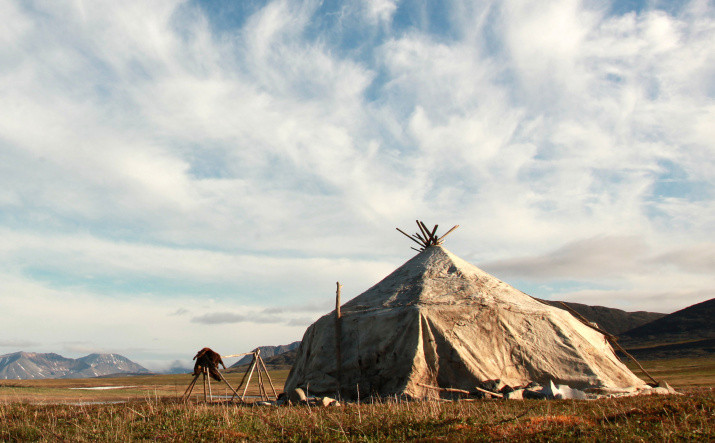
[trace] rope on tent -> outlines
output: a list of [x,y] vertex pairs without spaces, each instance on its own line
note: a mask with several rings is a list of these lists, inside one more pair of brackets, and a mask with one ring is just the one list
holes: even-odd
[[584,317],[576,311],[567,305],[563,302],[559,302],[563,307],[576,318],[583,323],[593,329],[603,334],[610,343],[627,356],[638,366],[645,375],[651,379],[653,383],[657,385],[659,382],[652,377],[635,358],[622,347],[618,343],[616,337],[609,333],[594,325],[590,322]]

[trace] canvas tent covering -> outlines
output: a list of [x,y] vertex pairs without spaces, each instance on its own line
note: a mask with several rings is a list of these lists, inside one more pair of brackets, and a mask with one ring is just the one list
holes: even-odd
[[512,386],[523,386],[530,382],[546,384],[553,382],[579,389],[596,388],[603,391],[626,392],[648,387],[621,363],[603,334],[586,325],[564,310],[544,304],[459,258],[438,244],[428,247],[371,288],[342,306],[340,332],[341,374],[339,381],[336,354],[336,312],[323,316],[306,330],[298,351],[298,357],[285,384],[286,393],[300,387],[316,395],[336,395],[339,387],[343,398],[373,395],[385,396],[400,395],[412,398],[432,397],[437,393],[424,385],[470,390],[480,382],[497,379]]

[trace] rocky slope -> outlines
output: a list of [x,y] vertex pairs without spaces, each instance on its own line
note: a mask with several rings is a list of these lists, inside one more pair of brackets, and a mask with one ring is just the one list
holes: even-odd
[[[296,341],[286,345],[272,346],[262,346],[258,348],[262,351],[260,354],[263,360],[267,362],[267,359],[284,353],[298,348],[300,341]],[[234,364],[229,367],[233,368],[249,364],[252,359],[252,355],[248,355],[243,357]]]

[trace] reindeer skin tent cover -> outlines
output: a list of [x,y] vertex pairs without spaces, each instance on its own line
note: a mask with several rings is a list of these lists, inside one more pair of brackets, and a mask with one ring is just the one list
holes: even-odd
[[550,381],[578,389],[596,388],[601,392],[632,392],[648,387],[618,360],[604,335],[579,321],[566,311],[542,303],[459,258],[441,246],[429,246],[372,288],[341,306],[341,375],[339,381],[336,353],[336,312],[323,316],[306,330],[298,351],[298,357],[285,384],[286,393],[298,388],[307,389],[310,394],[334,395],[339,391],[344,398],[372,395],[401,395],[412,398],[423,398],[437,395],[436,391],[421,385],[427,385],[472,390],[481,381],[499,379],[511,386],[525,385],[531,382],[546,384]]

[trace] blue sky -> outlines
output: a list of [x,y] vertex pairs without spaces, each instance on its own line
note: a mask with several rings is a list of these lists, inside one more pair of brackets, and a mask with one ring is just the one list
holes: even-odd
[[711,1],[352,1],[22,1],[0,0],[0,146],[0,353],[29,350],[77,356],[96,351],[121,353],[155,370],[190,360],[195,350],[208,345],[225,354],[299,340],[306,326],[332,308],[336,280],[343,284],[344,300],[359,294],[412,256],[410,245],[394,228],[412,229],[415,218],[445,228],[461,225],[445,245],[454,253],[532,295],[625,309],[670,312],[713,297],[715,285],[715,210],[712,173],[715,165],[715,7]]

